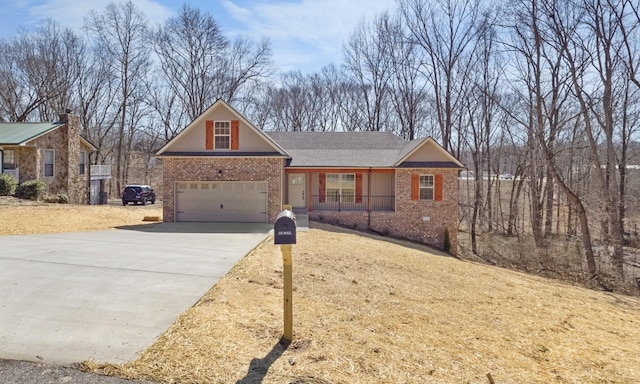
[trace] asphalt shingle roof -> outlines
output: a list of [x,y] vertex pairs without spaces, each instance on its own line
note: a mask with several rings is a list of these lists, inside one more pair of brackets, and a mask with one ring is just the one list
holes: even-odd
[[[264,132],[282,147],[293,158],[289,166],[310,167],[391,167],[401,158],[403,153],[407,153],[419,143],[405,141],[392,133],[386,132]],[[406,147],[411,147],[408,151]]]
[[57,128],[65,123],[23,123],[0,123],[0,145],[19,145]]

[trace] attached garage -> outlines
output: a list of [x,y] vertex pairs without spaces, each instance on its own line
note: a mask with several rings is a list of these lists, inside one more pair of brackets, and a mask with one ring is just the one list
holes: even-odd
[[267,223],[267,182],[211,181],[180,181],[175,183],[175,217],[178,222],[252,222]]

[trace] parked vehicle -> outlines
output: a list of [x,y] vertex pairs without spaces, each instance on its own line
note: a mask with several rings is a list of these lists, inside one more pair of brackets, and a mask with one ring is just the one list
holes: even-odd
[[500,176],[498,177],[502,180],[511,180],[513,179],[513,175],[507,173],[505,174],[498,175]]
[[156,195],[153,189],[148,185],[127,185],[124,189],[122,193],[122,202],[124,207],[131,202],[135,205],[140,204],[144,205],[148,202],[155,205]]

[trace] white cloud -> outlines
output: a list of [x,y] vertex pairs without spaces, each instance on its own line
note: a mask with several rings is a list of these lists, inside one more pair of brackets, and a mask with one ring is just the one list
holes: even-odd
[[[213,15],[220,23],[225,34],[230,37],[242,35],[257,39],[268,37],[272,43],[274,61],[284,71],[300,69],[304,72],[317,71],[323,66],[333,62],[337,64],[342,60],[342,47],[357,24],[364,18],[370,21],[377,13],[397,8],[394,0],[191,0],[189,4]],[[81,29],[90,10],[94,9],[99,13],[103,11],[107,1],[70,0],[14,0],[12,7],[0,9],[0,15],[11,16],[2,27],[7,31],[15,30],[18,23],[27,28],[33,28],[47,18],[52,18],[63,26],[77,30]],[[136,7],[144,13],[152,25],[163,22],[169,17],[177,13],[184,0],[132,0]],[[119,2],[126,0],[108,0]]]
[[[278,63],[286,70],[298,67],[305,62],[315,70],[326,64],[340,61],[343,45],[359,21],[363,19],[372,20],[375,15],[386,10],[395,9],[395,0],[349,0],[328,0],[274,1],[252,2],[240,5],[240,0],[223,0],[222,4],[230,15],[242,24],[230,32],[234,33],[269,37],[273,43],[275,59],[282,58],[285,62]],[[294,62],[286,62],[287,56]]]
[[[27,11],[32,20],[40,21],[47,18],[52,18],[63,26],[78,30],[82,28],[85,18],[92,9],[101,14],[107,2],[91,2],[84,0],[45,0],[36,5],[31,5],[27,7]],[[163,21],[173,14],[172,10],[152,0],[132,0],[133,4],[141,11],[145,14],[149,21],[153,24],[158,23]]]

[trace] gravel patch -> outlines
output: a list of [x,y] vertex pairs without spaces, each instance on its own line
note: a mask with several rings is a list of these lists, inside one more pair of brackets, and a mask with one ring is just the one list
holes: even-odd
[[150,384],[154,382],[148,381],[128,380],[111,376],[105,376],[100,374],[83,372],[71,367],[67,367],[53,366],[39,363],[31,362],[0,359],[0,377],[4,383],[21,384],[105,384],[126,384],[124,383]]

